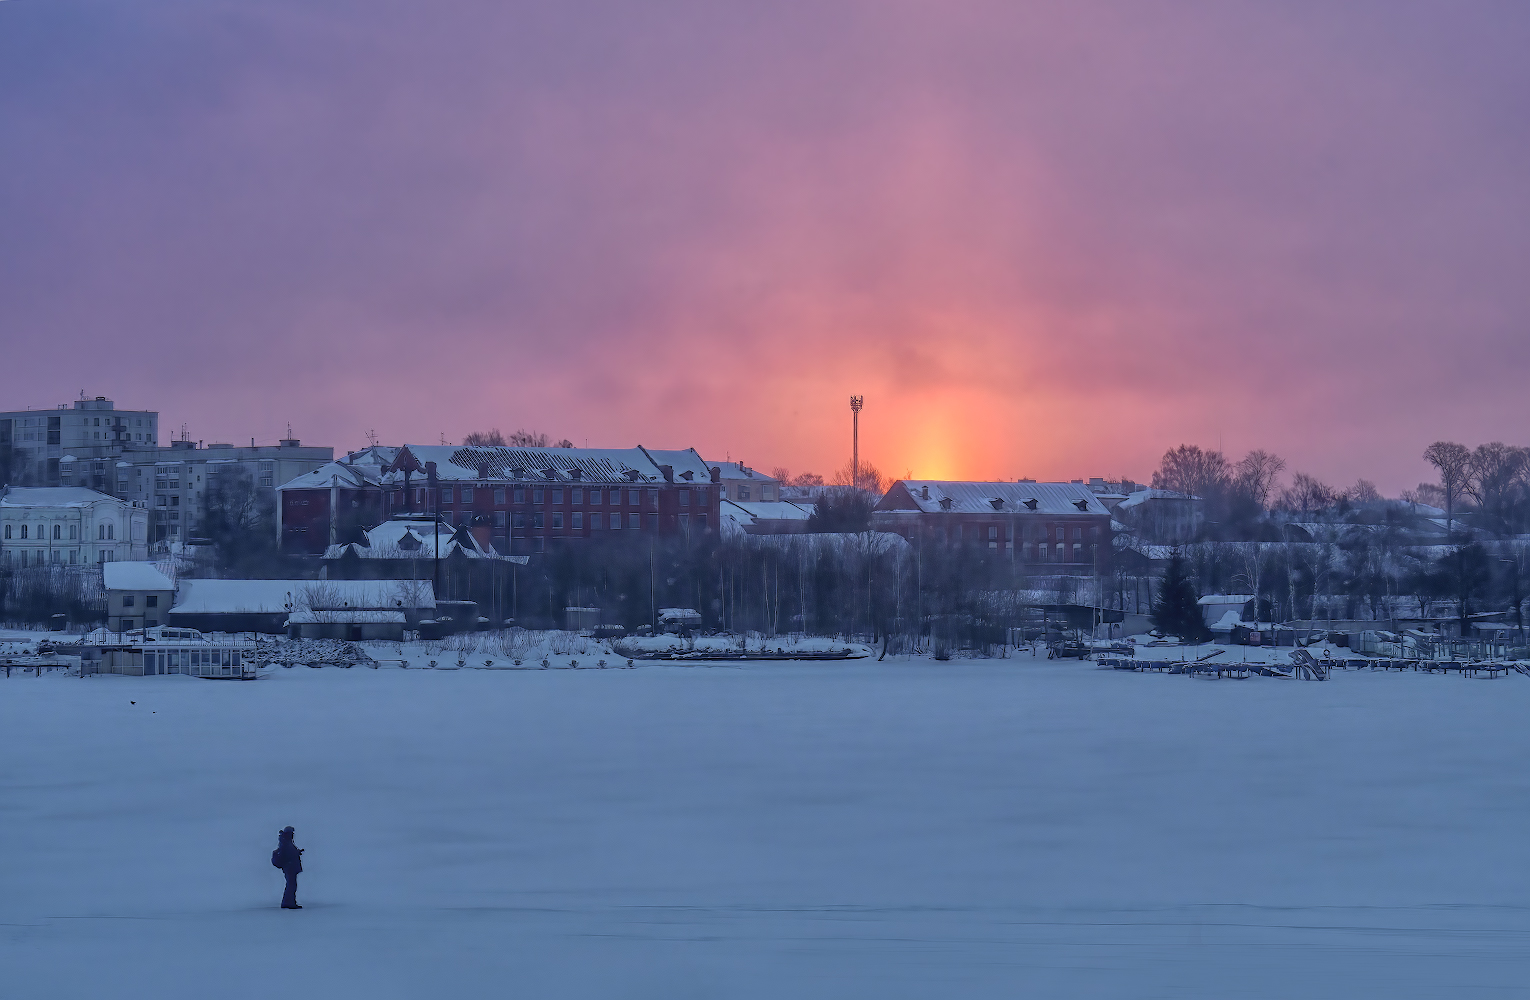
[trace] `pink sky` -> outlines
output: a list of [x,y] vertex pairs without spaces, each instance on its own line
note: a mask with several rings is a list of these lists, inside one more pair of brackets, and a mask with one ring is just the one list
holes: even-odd
[[826,472],[849,459],[848,395],[863,393],[862,454],[888,474],[969,478],[1149,476],[1163,450],[1187,441],[1237,454],[1261,446],[1338,485],[1366,476],[1393,493],[1427,476],[1421,450],[1436,438],[1525,442],[1526,310],[1528,10],[1521,4],[1279,3],[411,3],[53,2],[0,4],[0,341],[9,365],[0,407],[51,406],[85,392],[152,409],[201,440],[274,441],[289,423],[304,441],[354,449],[371,429],[385,442],[456,440],[473,428],[537,428],[590,445],[694,446],[707,456]]

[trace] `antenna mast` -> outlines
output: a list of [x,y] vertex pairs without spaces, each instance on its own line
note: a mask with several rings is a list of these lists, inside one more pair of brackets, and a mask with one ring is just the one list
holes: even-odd
[[853,395],[850,399],[850,406],[852,413],[852,467],[851,471],[852,485],[859,488],[861,477],[858,456],[858,417],[863,405],[863,396]]

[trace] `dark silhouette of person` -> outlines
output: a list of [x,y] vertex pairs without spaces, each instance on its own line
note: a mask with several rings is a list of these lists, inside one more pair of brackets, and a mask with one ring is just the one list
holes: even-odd
[[283,871],[285,878],[285,890],[280,907],[288,909],[298,909],[303,908],[296,902],[297,876],[303,870],[301,858],[303,850],[296,847],[294,841],[295,829],[291,826],[286,826],[279,834],[278,846],[272,855],[272,864]]

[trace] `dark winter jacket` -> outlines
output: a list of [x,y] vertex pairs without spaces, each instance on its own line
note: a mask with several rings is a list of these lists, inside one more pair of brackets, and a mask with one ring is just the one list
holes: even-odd
[[272,860],[287,874],[296,874],[302,872],[301,850],[297,848],[291,836],[279,833],[279,845]]

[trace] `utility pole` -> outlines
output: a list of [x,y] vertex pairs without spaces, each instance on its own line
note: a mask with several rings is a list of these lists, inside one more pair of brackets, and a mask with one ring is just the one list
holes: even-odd
[[863,405],[863,396],[854,395],[849,398],[852,415],[852,485],[859,487],[861,478],[858,457],[858,417]]

